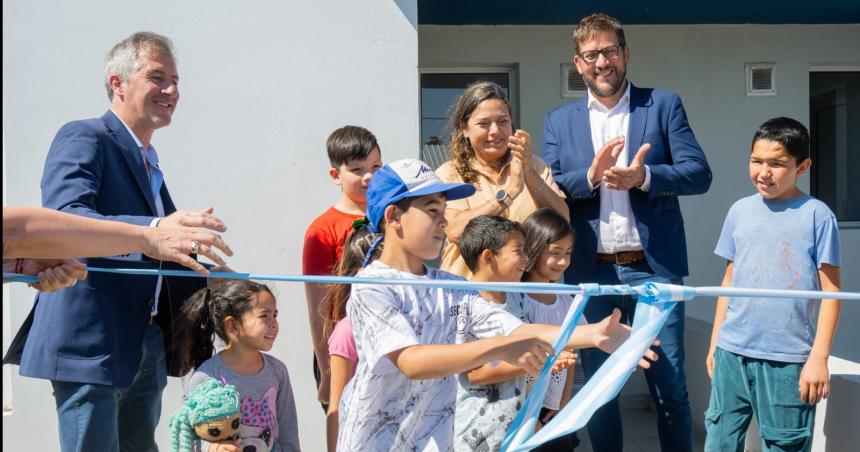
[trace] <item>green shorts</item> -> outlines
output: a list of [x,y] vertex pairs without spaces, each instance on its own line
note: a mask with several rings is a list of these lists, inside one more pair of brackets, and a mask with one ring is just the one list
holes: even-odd
[[713,379],[709,406],[705,414],[705,425],[707,433],[705,452],[743,451],[746,431],[754,414],[761,434],[763,451],[810,451],[814,422],[815,406],[801,401],[798,387],[799,377],[804,364],[773,361],[746,357],[716,347]]

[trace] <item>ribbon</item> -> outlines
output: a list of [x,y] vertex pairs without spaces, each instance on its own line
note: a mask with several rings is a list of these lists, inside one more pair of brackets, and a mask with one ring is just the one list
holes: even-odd
[[[532,418],[530,422],[514,423],[510,426],[501,450],[509,452],[529,450],[546,442],[584,427],[595,411],[609,401],[616,397],[665,323],[669,314],[679,301],[691,300],[695,294],[694,288],[654,283],[647,284],[626,290],[622,287],[602,286],[598,288],[600,295],[637,293],[638,298],[631,335],[604,363],[569,403],[546,425],[538,432],[534,434],[535,420],[544,397],[545,386],[540,394],[530,393],[526,402],[526,407],[536,399],[538,406],[538,411],[529,414]],[[541,378],[550,376],[545,367],[541,374]]]
[[[573,285],[554,283],[498,283],[419,279],[415,278],[401,279],[304,275],[256,274],[251,273],[213,272],[208,277],[225,279],[244,279],[332,284],[364,284],[407,285],[464,290],[566,294],[575,294],[575,308],[569,311],[560,329],[560,333],[553,346],[555,354],[548,358],[524,405],[508,429],[501,450],[508,452],[528,450],[550,440],[582,428],[597,409],[617,395],[665,323],[669,314],[678,302],[690,300],[697,296],[711,296],[860,300],[860,292],[824,292],[820,291],[756,289],[724,287],[695,287],[648,283],[642,286],[585,284]],[[605,362],[565,408],[538,432],[534,433],[538,415],[547,389],[552,367],[572,334],[590,297],[603,295],[634,295],[638,298],[631,335]],[[88,267],[91,272],[154,276],[207,277],[193,271],[156,269],[128,269]],[[35,276],[4,272],[4,282],[22,282],[32,284],[38,281]]]

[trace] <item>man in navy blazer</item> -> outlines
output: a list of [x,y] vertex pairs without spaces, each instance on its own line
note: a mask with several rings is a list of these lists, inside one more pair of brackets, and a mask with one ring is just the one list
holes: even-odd
[[[165,358],[165,340],[169,351],[172,335],[165,337],[159,324],[168,328],[183,299],[206,284],[204,279],[144,277],[90,272],[88,279],[56,293],[40,293],[36,298],[31,327],[24,346],[20,374],[52,381],[59,420],[61,450],[136,451],[157,450],[154,433],[161,412],[161,395],[165,386],[168,364]],[[177,211],[165,184],[151,140],[154,131],[169,124],[179,98],[177,73],[170,40],[154,33],[139,32],[117,44],[108,55],[105,75],[111,109],[100,118],[70,122],[59,130],[49,150],[42,179],[43,206],[89,217],[149,226],[177,226],[204,227],[223,232],[225,225],[213,215],[211,208],[203,211]],[[88,266],[105,267],[167,268],[166,264],[134,254],[112,258],[87,260]],[[191,253],[206,252],[209,247],[198,242],[188,244]]]
[[[574,32],[576,48],[574,63],[589,88],[587,97],[551,111],[545,118],[542,157],[551,167],[556,181],[566,192],[576,239],[572,263],[565,275],[567,283],[589,282],[638,285],[648,281],[679,283],[688,272],[683,222],[677,196],[705,193],[713,180],[704,153],[693,135],[680,99],[676,94],[656,89],[634,87],[626,78],[626,68],[630,55],[620,23],[609,15],[595,14],[582,19]],[[663,451],[688,451],[692,449],[691,419],[683,365],[684,306],[679,303],[658,337],[663,344],[657,349],[659,359],[645,375],[658,412],[658,432]],[[623,446],[622,427],[617,398],[600,409],[587,425],[595,451],[621,451]],[[624,321],[632,322],[636,300],[631,297],[598,297],[586,306],[585,314],[588,322],[598,322],[618,307]],[[592,376],[608,356],[595,348],[581,351],[585,377]]]

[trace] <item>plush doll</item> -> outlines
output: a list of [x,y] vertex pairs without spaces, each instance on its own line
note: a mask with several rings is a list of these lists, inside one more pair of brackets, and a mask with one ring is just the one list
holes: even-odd
[[186,403],[170,417],[169,424],[171,435],[171,452],[189,452],[193,450],[194,441],[200,439],[213,443],[235,439],[240,425],[239,396],[233,385],[223,384],[214,379],[210,378],[197,385],[186,397]]

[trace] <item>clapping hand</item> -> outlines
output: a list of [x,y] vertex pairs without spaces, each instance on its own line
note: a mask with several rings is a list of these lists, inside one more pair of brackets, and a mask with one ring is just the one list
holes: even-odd
[[628,167],[618,167],[614,166],[603,172],[603,179],[606,183],[607,188],[615,190],[624,191],[639,187],[645,182],[646,176],[646,172],[644,162],[645,155],[650,149],[650,144],[646,143],[641,146]]
[[607,171],[614,166],[620,154],[624,147],[625,139],[622,135],[609,141],[599,150],[595,156],[587,173],[587,175],[592,187],[597,187],[600,183]]

